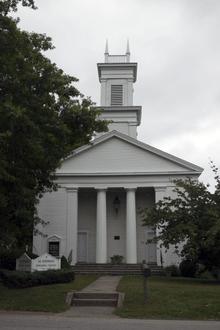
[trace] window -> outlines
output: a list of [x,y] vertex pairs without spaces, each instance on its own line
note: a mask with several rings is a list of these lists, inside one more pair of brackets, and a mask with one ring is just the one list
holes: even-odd
[[55,257],[59,257],[59,242],[49,242],[49,254]]
[[111,85],[111,105],[114,106],[122,106],[123,104],[123,85]]

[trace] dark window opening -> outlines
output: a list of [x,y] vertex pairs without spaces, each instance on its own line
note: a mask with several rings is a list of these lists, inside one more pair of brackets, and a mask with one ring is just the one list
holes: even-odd
[[49,254],[56,257],[59,257],[59,242],[49,242]]

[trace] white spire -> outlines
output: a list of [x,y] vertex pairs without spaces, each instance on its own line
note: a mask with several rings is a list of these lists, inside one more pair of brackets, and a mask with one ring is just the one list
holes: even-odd
[[105,57],[105,61],[107,64],[108,60],[109,53],[108,48],[108,39],[106,39],[106,40],[105,55],[104,53]]
[[106,45],[105,50],[105,54],[109,54],[108,47],[108,39],[106,39]]
[[126,61],[129,62],[130,62],[130,50],[129,43],[129,39],[127,40],[127,44],[126,57]]
[[127,47],[126,54],[130,54],[129,40],[128,38],[127,43]]

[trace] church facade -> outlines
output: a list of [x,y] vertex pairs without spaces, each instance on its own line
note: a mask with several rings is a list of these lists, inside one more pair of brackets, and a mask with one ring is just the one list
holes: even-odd
[[107,44],[106,46],[104,63],[98,63],[98,75],[101,86],[101,97],[102,119],[113,120],[109,125],[109,133],[98,134],[92,145],[86,145],[76,149],[72,155],[63,161],[61,168],[57,170],[58,183],[60,187],[58,191],[45,194],[38,208],[38,214],[44,221],[49,222],[48,226],[39,229],[45,233],[48,237],[35,236],[33,242],[33,252],[40,255],[46,252],[59,257],[63,255],[74,265],[78,262],[89,263],[110,263],[112,255],[123,255],[123,262],[130,264],[141,263],[144,259],[149,263],[156,263],[160,265],[162,254],[165,266],[173,263],[178,264],[180,260],[176,255],[172,246],[167,253],[155,244],[146,244],[146,240],[154,237],[156,233],[153,228],[142,227],[142,223],[137,211],[139,207],[143,208],[151,205],[166,196],[174,197],[172,179],[183,179],[189,176],[196,180],[202,172],[202,168],[164,152],[137,140],[137,128],[141,123],[141,106],[133,106],[133,86],[137,78],[137,63],[130,62],[129,44],[125,55],[109,55]]

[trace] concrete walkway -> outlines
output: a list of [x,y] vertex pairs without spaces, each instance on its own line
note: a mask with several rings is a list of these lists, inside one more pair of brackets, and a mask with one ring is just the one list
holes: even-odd
[[[115,309],[115,307],[110,307],[90,306],[73,306],[75,307],[70,307],[68,310],[63,313],[59,314],[65,317],[82,317],[107,318],[120,318],[112,313]],[[108,293],[117,292],[116,289],[117,286],[122,277],[123,276],[103,276],[82,290],[81,289],[82,292],[103,293]]]

